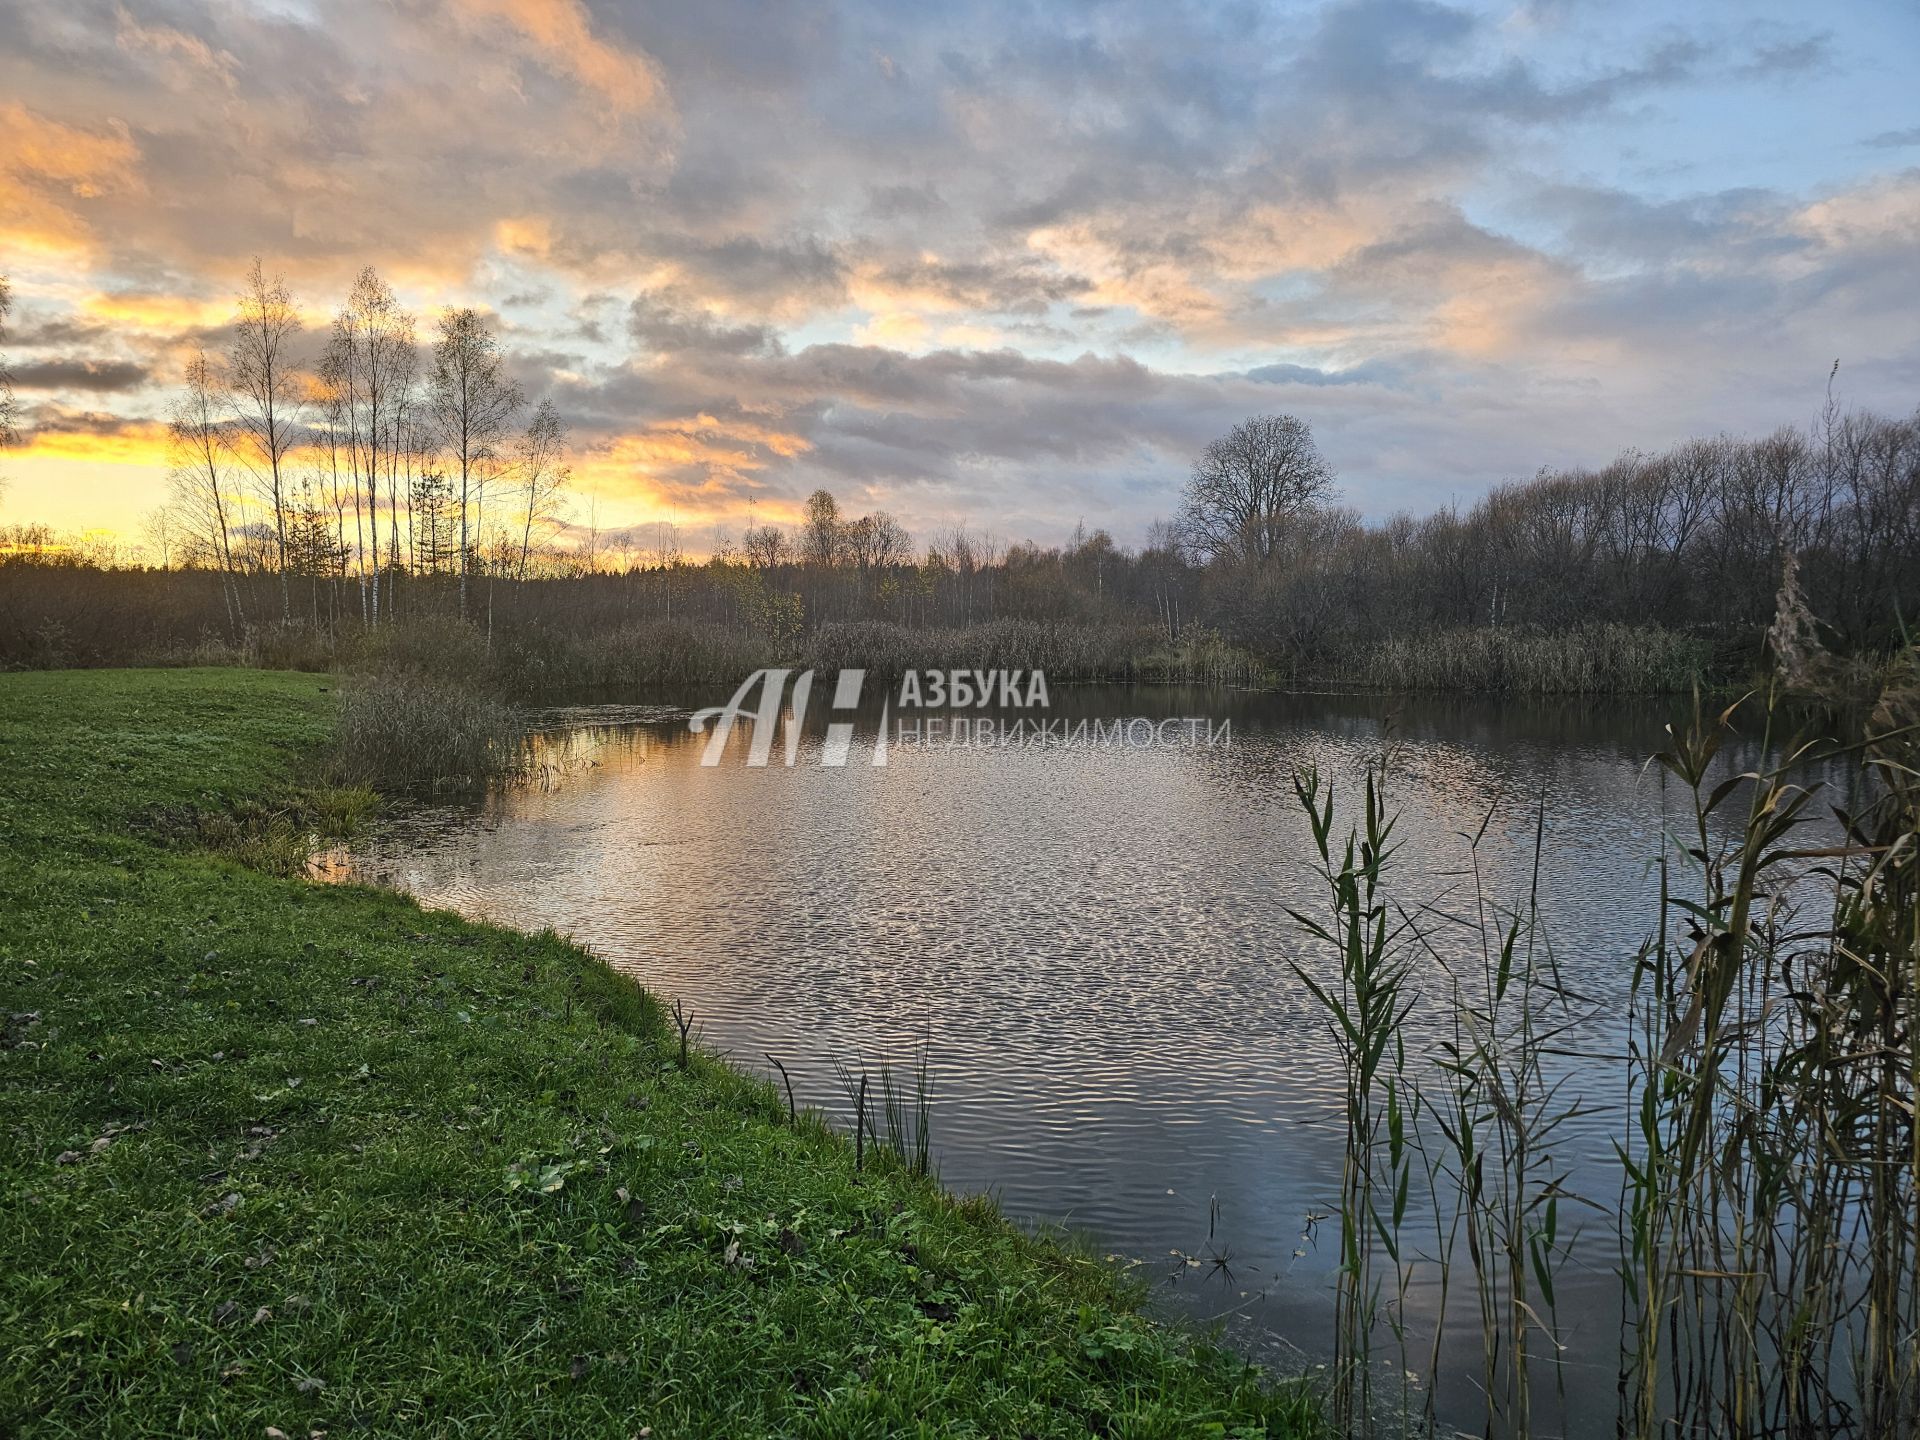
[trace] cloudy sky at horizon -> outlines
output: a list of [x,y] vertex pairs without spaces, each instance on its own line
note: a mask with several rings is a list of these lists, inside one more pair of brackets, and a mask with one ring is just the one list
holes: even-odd
[[753,518],[786,523],[822,484],[854,511],[886,507],[922,539],[959,521],[1009,537],[1057,541],[1082,520],[1132,543],[1172,508],[1197,447],[1247,413],[1288,410],[1311,422],[1351,504],[1372,516],[1471,499],[1493,482],[1715,431],[1753,433],[1812,418],[1835,358],[1847,403],[1906,413],[1920,398],[1920,12],[1911,5],[1468,3],[1177,4],[1177,0],[963,0],[959,3],[636,3],[632,0],[10,0],[0,7],[0,266],[16,290],[6,349],[27,423],[0,517],[130,533],[163,497],[165,403],[195,347],[222,348],[236,287],[253,254],[286,275],[319,340],[356,270],[374,264],[423,320],[447,303],[492,310],[530,395],[552,397],[572,426],[581,516],[610,527],[671,520],[696,552]]

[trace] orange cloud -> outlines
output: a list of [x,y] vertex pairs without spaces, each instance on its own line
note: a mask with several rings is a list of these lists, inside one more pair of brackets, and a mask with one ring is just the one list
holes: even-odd
[[1036,229],[1027,236],[1028,247],[1071,273],[1083,275],[1093,283],[1093,289],[1081,299],[1085,303],[1133,308],[1143,315],[1185,326],[1203,326],[1213,323],[1225,312],[1224,303],[1198,280],[1190,267],[1170,259],[1143,259],[1107,238],[1093,223],[1077,222]]
[[1901,174],[1876,178],[1803,207],[1793,219],[1793,228],[1829,247],[1869,246],[1890,243],[1910,246],[1920,242],[1920,174],[1910,171]]
[[472,18],[502,22],[530,43],[542,65],[555,74],[576,80],[601,96],[617,113],[632,114],[655,108],[665,101],[664,87],[650,58],[641,53],[620,48],[593,36],[589,14],[580,0],[457,0],[457,8]]
[[176,89],[187,89],[213,78],[226,92],[234,91],[239,63],[231,53],[215,47],[202,38],[166,25],[143,25],[123,8],[119,13],[115,39],[121,49],[131,52],[143,52],[156,58],[172,70],[168,78]]
[[700,522],[739,518],[747,502],[748,478],[768,467],[775,458],[790,459],[812,448],[806,437],[753,422],[701,414],[658,421],[637,432],[618,435],[588,450],[575,461],[574,478],[578,489],[618,503],[622,513],[609,518],[617,524],[655,520],[670,512],[678,522]]
[[0,104],[0,211],[0,242],[7,248],[69,257],[87,250],[91,232],[78,204],[114,192],[138,192],[142,187],[137,171],[138,151],[124,124],[114,120],[101,132],[70,126],[33,112],[17,102]]

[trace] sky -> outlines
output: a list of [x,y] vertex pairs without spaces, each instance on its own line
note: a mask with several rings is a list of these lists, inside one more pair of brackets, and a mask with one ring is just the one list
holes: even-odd
[[789,523],[822,485],[850,512],[888,509],[923,543],[953,525],[1053,544],[1084,522],[1132,544],[1170,513],[1199,447],[1246,415],[1286,411],[1309,421],[1347,502],[1370,517],[1470,501],[1492,484],[1708,433],[1757,434],[1816,414],[1835,359],[1846,404],[1907,414],[1920,400],[1920,8],[1907,4],[1433,3],[1429,0],[1256,4],[1136,0],[961,0],[946,4],[590,0],[9,0],[0,7],[0,262],[17,302],[4,348],[27,421],[22,445],[1,459],[0,520],[132,535],[164,497],[166,407],[195,349],[223,350],[240,279],[256,254],[292,286],[315,354],[355,272],[373,264],[422,320],[451,304],[490,310],[530,398],[551,397],[572,429],[576,520],[611,527],[671,522],[696,553],[756,522]]

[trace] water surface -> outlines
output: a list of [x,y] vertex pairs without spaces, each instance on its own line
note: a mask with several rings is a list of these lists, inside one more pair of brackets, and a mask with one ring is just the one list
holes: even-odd
[[[1559,1065],[1593,1108],[1560,1136],[1557,1158],[1610,1207],[1612,1146],[1624,1078],[1620,1021],[1634,956],[1656,922],[1661,834],[1681,822],[1684,800],[1648,765],[1672,706],[1502,703],[1100,688],[1053,692],[1056,717],[1206,716],[1230,722],[1230,743],[1139,748],[1045,743],[987,749],[893,745],[885,767],[870,764],[870,728],[844,768],[820,767],[821,734],[803,734],[795,766],[747,767],[744,725],[719,766],[700,765],[707,738],[687,733],[685,705],[570,709],[544,715],[545,778],[466,807],[430,808],[399,818],[349,854],[348,872],[481,919],[567,932],[662,996],[691,1006],[707,1044],[760,1071],[777,1055],[805,1103],[848,1114],[833,1065],[925,1064],[932,1082],[935,1161],[949,1186],[994,1191],[1012,1216],[1082,1228],[1102,1250],[1147,1270],[1170,1303],[1225,1324],[1231,1340],[1258,1355],[1318,1356],[1326,1347],[1337,1234],[1316,1221],[1339,1191],[1342,1083],[1323,1015],[1289,964],[1328,976],[1334,963],[1287,915],[1323,903],[1291,777],[1309,766],[1335,782],[1348,818],[1367,766],[1391,744],[1390,798],[1398,813],[1395,893],[1433,906],[1423,924],[1442,958],[1466,977],[1478,974],[1477,940],[1446,916],[1474,917],[1478,900],[1521,905],[1535,892],[1569,1002]],[[1591,1223],[1562,1284],[1574,1409],[1610,1420],[1618,1314],[1610,1227]],[[1416,1055],[1453,1031],[1452,976],[1425,956],[1409,1032]],[[1473,1398],[1462,1390],[1445,1408],[1471,1420]]]

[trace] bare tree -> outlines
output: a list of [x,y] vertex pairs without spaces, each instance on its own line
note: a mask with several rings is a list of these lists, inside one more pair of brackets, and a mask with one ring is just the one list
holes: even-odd
[[655,540],[648,557],[651,568],[669,570],[679,565],[683,557],[677,524],[670,521],[658,521],[653,527]]
[[221,403],[227,384],[202,351],[188,365],[185,392],[175,401],[170,419],[170,483],[175,511],[192,540],[220,571],[230,630],[237,636],[244,621],[244,612],[235,569],[233,535],[240,521],[231,477],[226,468],[228,448]]
[[467,613],[469,560],[472,549],[470,526],[476,487],[484,497],[484,483],[501,457],[501,450],[513,419],[524,402],[519,388],[506,373],[504,356],[482,313],[472,308],[448,309],[440,317],[429,386],[428,420],[433,438],[450,459],[458,476],[460,609],[463,619]]
[[149,544],[159,557],[159,569],[172,570],[176,538],[178,529],[171,506],[164,503],[147,514],[143,521],[143,530]]
[[388,484],[392,517],[391,563],[398,559],[397,489],[401,450],[406,441],[404,425],[417,368],[413,321],[371,266],[358,275],[346,303],[336,318],[323,376],[337,392],[338,422],[355,487],[357,527],[365,495],[364,529],[359,546],[364,617],[370,625],[381,621],[379,533],[380,504],[379,485],[384,470]]
[[1208,445],[1194,467],[1185,492],[1181,522],[1183,536],[1189,547],[1202,556],[1264,567],[1277,555],[1294,520],[1333,496],[1333,473],[1316,448],[1308,424],[1291,415],[1251,417]]
[[748,563],[758,569],[771,570],[787,562],[791,556],[791,550],[785,533],[773,525],[756,526],[749,524],[742,537],[742,548]]
[[567,428],[550,400],[542,400],[516,444],[512,472],[518,499],[518,518],[522,531],[519,549],[518,578],[525,580],[537,531],[553,528],[559,521],[558,500],[572,472],[563,464]]
[[257,489],[271,509],[276,546],[276,563],[281,579],[283,618],[291,618],[289,540],[292,504],[288,458],[300,440],[300,414],[306,389],[292,352],[303,327],[282,276],[268,279],[258,256],[252,262],[234,319],[235,336],[229,351],[228,380],[236,424],[229,432],[235,453],[252,474]]

